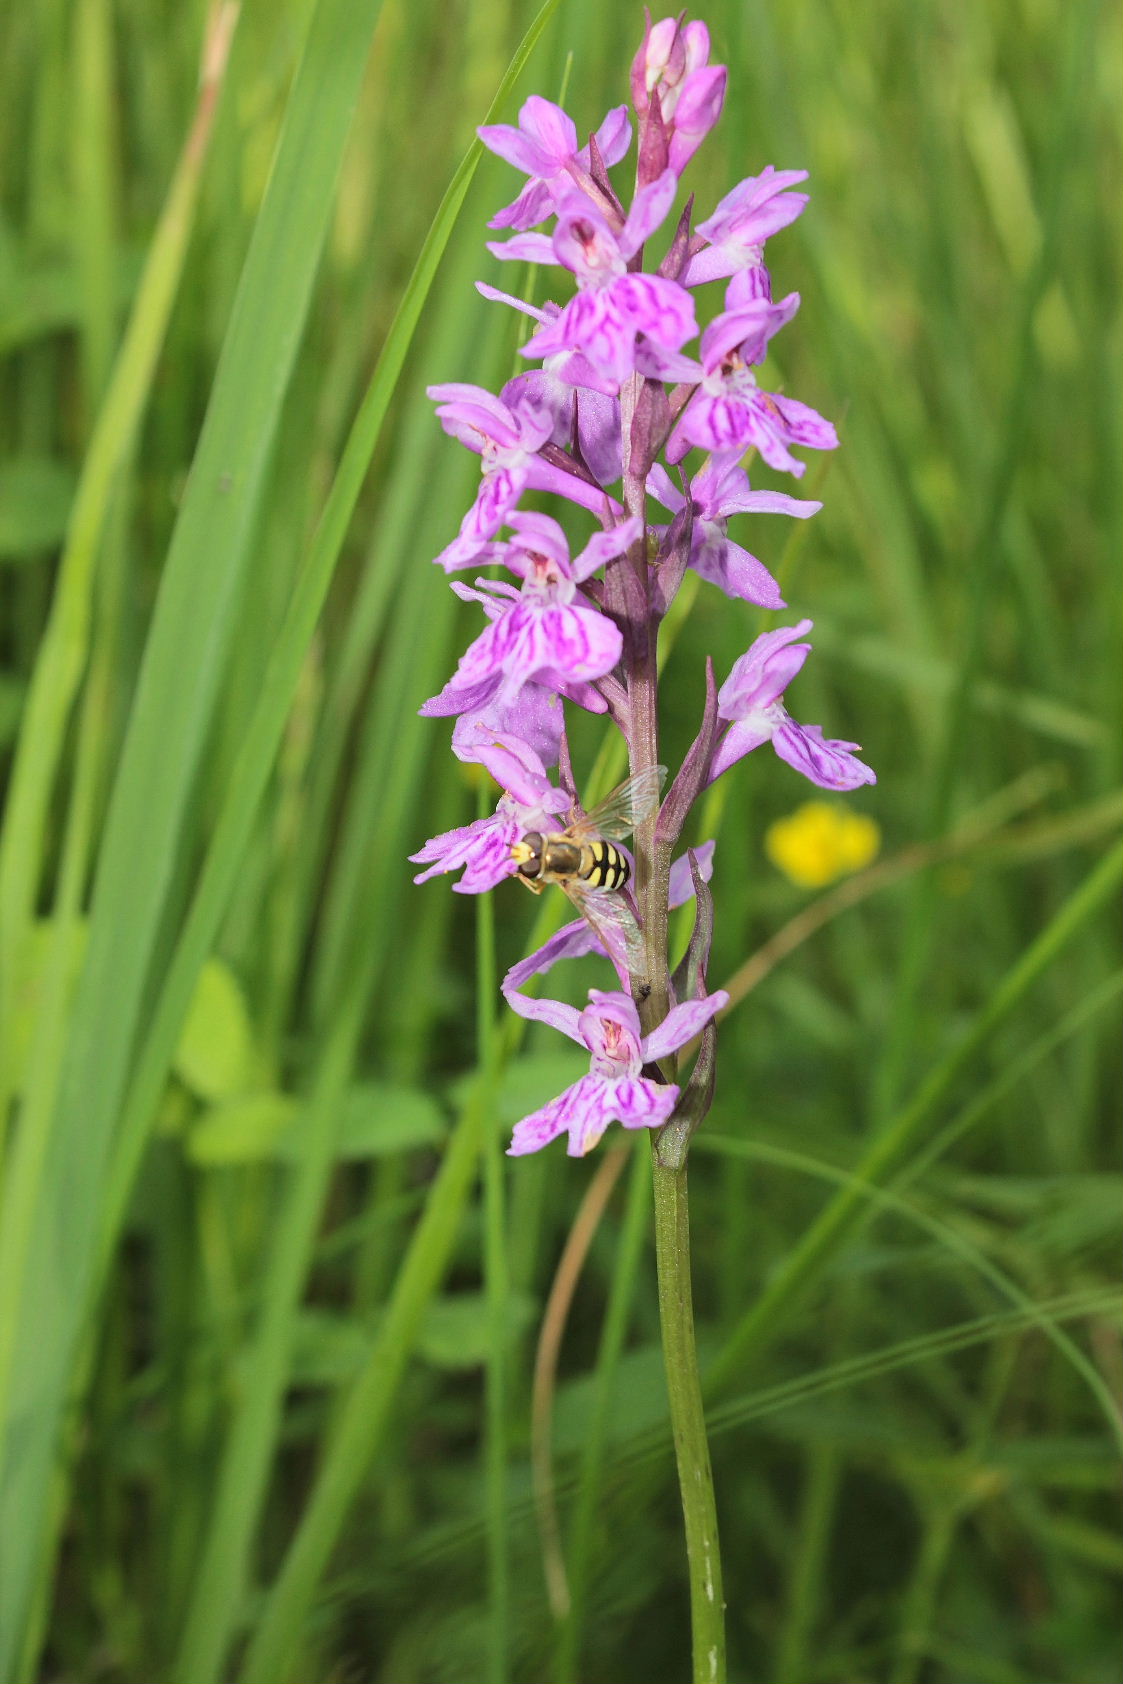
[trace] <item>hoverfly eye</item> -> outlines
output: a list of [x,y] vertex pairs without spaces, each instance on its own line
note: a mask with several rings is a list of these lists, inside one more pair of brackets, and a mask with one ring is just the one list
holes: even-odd
[[543,837],[540,833],[527,833],[512,849],[512,855],[517,863],[517,869],[521,875],[531,878],[539,876],[541,868]]

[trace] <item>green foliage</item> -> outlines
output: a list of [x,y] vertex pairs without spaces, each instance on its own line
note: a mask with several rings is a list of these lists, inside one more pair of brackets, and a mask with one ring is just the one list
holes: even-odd
[[[684,1677],[689,1641],[641,1158],[595,1224],[561,1341],[549,1439],[571,1616],[548,1601],[531,1475],[534,1341],[577,1213],[603,1158],[505,1160],[509,1125],[583,1072],[574,1048],[494,1012],[494,981],[566,910],[500,890],[493,927],[438,881],[414,890],[405,855],[475,810],[440,725],[415,713],[451,670],[468,624],[428,559],[452,536],[476,468],[439,430],[423,387],[436,379],[500,384],[517,365],[517,323],[473,292],[476,277],[508,284],[481,244],[514,178],[471,143],[499,89],[501,121],[533,90],[564,97],[581,128],[621,100],[642,11],[561,0],[523,61],[532,0],[446,7],[325,0],[220,15],[200,93],[204,9],[50,0],[0,20],[0,343],[7,395],[0,421],[0,1152],[0,1532],[0,1681],[283,1684],[284,1679],[651,1681]],[[850,803],[881,826],[884,856],[867,881],[809,897],[767,863],[764,830],[806,796],[789,769],[755,755],[711,794],[692,841],[716,834],[714,987],[752,967],[753,986],[721,1026],[716,1108],[690,1159],[694,1276],[724,1549],[732,1677],[786,1684],[1103,1684],[1117,1672],[1119,1299],[1112,1127],[1120,957],[1106,906],[1118,890],[1120,439],[1116,23],[1095,4],[711,4],[704,12],[731,80],[726,114],[689,176],[700,209],[763,163],[811,170],[811,208],[770,246],[777,288],[804,299],[766,374],[840,423],[842,449],[804,482],[825,508],[786,543],[780,521],[743,529],[816,632],[798,711],[862,742],[880,782]],[[705,654],[723,674],[759,627],[703,585],[671,632],[662,733],[672,767],[695,731]],[[602,736],[590,720],[573,733],[577,774],[591,789]],[[550,973],[551,991],[605,982],[593,964]]]

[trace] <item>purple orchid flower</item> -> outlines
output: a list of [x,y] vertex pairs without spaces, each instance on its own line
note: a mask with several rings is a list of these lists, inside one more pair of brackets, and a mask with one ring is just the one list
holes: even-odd
[[[500,682],[496,680],[480,688],[485,692],[484,701],[460,714],[453,729],[452,748],[459,758],[472,758],[471,754],[462,753],[486,742],[509,736],[519,739],[535,753],[547,770],[558,765],[564,729],[564,713],[561,694],[533,682],[526,684],[510,704],[500,704],[494,698]],[[593,692],[599,706],[591,711],[604,711],[605,703]],[[591,686],[581,686],[582,690],[591,690]]]
[[[577,149],[577,127],[562,108],[540,96],[531,96],[520,110],[518,128],[503,124],[483,126],[476,131],[487,148],[530,177],[517,199],[491,219],[489,226],[498,229],[509,227],[521,230],[533,228],[556,210],[559,198],[578,188],[602,202],[602,196],[592,179],[589,145]],[[631,125],[626,105],[609,111],[595,136],[601,159],[609,167],[625,156],[631,141]]]
[[463,599],[479,601],[493,621],[464,654],[452,679],[422,710],[441,711],[458,696],[470,695],[475,707],[481,686],[499,675],[501,682],[488,699],[501,707],[511,705],[524,685],[532,681],[554,689],[600,678],[616,667],[622,652],[622,634],[615,623],[590,604],[577,601],[577,587],[598,568],[627,549],[643,529],[637,516],[593,537],[578,557],[570,561],[567,538],[558,523],[546,515],[524,512],[507,517],[519,537],[495,549],[494,557],[523,580],[521,591],[506,583],[477,580],[475,589],[458,583],[452,587]]
[[846,790],[877,781],[874,772],[853,754],[860,744],[825,739],[819,726],[804,726],[793,720],[779,699],[801,669],[811,648],[810,644],[793,642],[812,629],[812,621],[804,618],[795,627],[779,628],[757,638],[746,654],[737,661],[718,695],[718,716],[731,722],[716,748],[710,770],[710,783],[746,754],[770,739],[778,756],[818,786],[833,790]]
[[459,536],[434,559],[449,572],[479,563],[492,539],[527,487],[557,493],[599,514],[605,500],[600,488],[543,460],[538,453],[554,432],[555,417],[533,392],[515,391],[507,402],[476,386],[455,382],[429,387],[428,395],[438,402],[437,414],[445,431],[482,457],[483,476],[474,504],[462,521]]
[[[550,441],[568,449],[576,437],[582,460],[601,486],[611,485],[622,476],[622,450],[619,399],[601,391],[602,377],[580,353],[566,350],[544,360],[542,368],[519,374],[504,386],[501,396],[509,403],[514,392],[530,392],[536,402],[547,407],[555,418]],[[556,321],[561,307],[551,303],[539,308],[480,281],[476,283],[477,290],[487,299],[506,304],[546,325]],[[609,500],[609,507],[616,512],[619,506]]]
[[763,360],[769,338],[796,313],[800,297],[793,293],[777,305],[759,298],[717,317],[704,332],[701,348],[703,377],[698,391],[692,396],[668,442],[666,456],[674,464],[682,459],[692,444],[716,452],[740,453],[754,447],[769,466],[802,477],[807,465],[792,456],[786,446],[793,443],[819,449],[835,449],[839,441],[833,425],[806,404],[760,390],[750,365]]
[[728,73],[725,66],[709,66],[710,39],[706,24],[696,19],[682,26],[679,18],[669,17],[652,24],[648,16],[644,40],[633,62],[631,76],[633,104],[643,119],[657,98],[660,123],[669,137],[668,164],[680,176],[696,150],[719,119],[724,100]]
[[[615,960],[604,945],[597,932],[587,920],[580,918],[564,926],[538,950],[509,969],[502,985],[502,992],[514,1010],[521,1013],[522,989],[532,976],[547,973],[559,960],[597,955]],[[669,909],[675,909],[693,899],[695,893],[688,857],[684,855],[672,864],[669,876]],[[715,841],[708,841],[693,849],[702,881],[709,882],[712,876]],[[618,965],[618,972],[623,987],[628,985],[627,973]]]
[[[690,259],[683,281],[688,286],[737,275],[743,271],[764,271],[764,297],[771,294],[762,254],[764,240],[796,220],[808,202],[808,195],[787,190],[807,178],[807,171],[777,171],[770,164],[758,176],[742,181],[721,199],[711,216],[695,230],[709,243]],[[736,295],[730,304],[745,302],[745,297]]]
[[511,849],[527,832],[556,830],[558,816],[570,809],[571,797],[550,784],[542,760],[528,744],[513,736],[492,734],[475,743],[462,742],[453,746],[459,760],[483,764],[504,790],[494,815],[431,838],[410,860],[430,867],[413,878],[415,883],[464,867],[463,877],[452,888],[459,893],[479,893],[488,891],[519,870]]
[[[734,454],[711,455],[690,483],[690,497],[694,511],[690,565],[702,577],[717,585],[725,594],[772,610],[786,607],[774,578],[759,560],[727,537],[728,518],[737,513],[781,513],[807,520],[823,506],[818,501],[802,500],[770,491],[752,491],[748,476]],[[657,463],[648,474],[647,489],[663,506],[676,513],[684,507],[686,499],[662,466]]]
[[677,190],[677,178],[670,168],[638,192],[624,226],[615,230],[596,207],[571,199],[561,209],[554,235],[519,234],[505,243],[489,242],[489,249],[500,258],[563,265],[576,276],[579,291],[554,320],[544,326],[521,348],[524,355],[536,358],[555,357],[564,352],[579,352],[599,377],[599,388],[613,396],[636,369],[652,378],[675,379],[697,367],[676,355],[697,330],[692,297],[680,285],[661,276],[628,272],[628,261],[668,214]]
[[569,1156],[584,1156],[598,1142],[610,1122],[617,1119],[625,1128],[659,1127],[669,1119],[678,1097],[679,1087],[642,1076],[643,1066],[661,1059],[688,1043],[729,1000],[721,989],[703,999],[676,1005],[652,1033],[643,1037],[636,1006],[625,993],[590,990],[590,1004],[583,1010],[550,1000],[524,1001],[524,1014],[548,1023],[588,1049],[592,1055],[590,1072],[548,1104],[516,1124],[508,1155],[521,1155],[541,1149],[563,1132],[569,1132]]

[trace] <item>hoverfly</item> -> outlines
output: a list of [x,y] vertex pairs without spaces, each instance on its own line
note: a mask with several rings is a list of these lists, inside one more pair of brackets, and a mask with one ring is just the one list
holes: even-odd
[[624,951],[630,969],[636,969],[635,958],[642,945],[631,907],[613,894],[626,886],[632,872],[626,854],[613,844],[629,835],[654,809],[667,772],[665,766],[651,766],[625,780],[600,803],[559,833],[528,832],[511,850],[521,882],[538,894],[547,882],[558,885],[601,938],[611,955]]

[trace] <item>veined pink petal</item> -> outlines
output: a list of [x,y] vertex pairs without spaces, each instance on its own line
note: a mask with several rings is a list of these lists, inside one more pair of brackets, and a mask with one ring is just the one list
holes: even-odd
[[541,178],[532,177],[514,200],[489,219],[487,226],[498,231],[506,228],[531,229],[551,215],[554,208],[553,197],[549,187]]
[[703,542],[692,550],[690,565],[700,576],[715,584],[731,597],[773,610],[779,610],[786,606],[776,581],[767,568],[747,550],[729,540],[715,528],[705,531],[707,523],[699,523],[703,528]]
[[718,712],[722,718],[737,718],[749,711],[765,708],[778,699],[802,667],[810,651],[810,644],[795,642],[813,628],[813,622],[803,618],[793,627],[780,627],[761,635],[735,664],[718,694]]
[[539,95],[530,95],[520,110],[520,127],[538,149],[541,162],[535,173],[545,176],[564,167],[566,163],[577,152],[577,131],[574,122],[561,107]]
[[658,1083],[646,1078],[635,1076],[620,1078],[611,1084],[612,1093],[605,1098],[605,1108],[626,1128],[653,1128],[662,1126],[672,1114],[680,1092],[676,1085]]
[[822,509],[822,503],[814,500],[801,500],[779,492],[747,490],[743,493],[723,498],[715,513],[724,518],[736,513],[780,513],[799,519],[808,519]]
[[787,396],[775,395],[771,400],[785,427],[788,441],[818,449],[833,449],[838,447],[838,437],[834,426],[810,406]]
[[579,1081],[556,1098],[515,1125],[511,1144],[507,1150],[507,1155],[518,1156],[537,1151],[549,1144],[569,1127],[574,1116],[583,1114],[584,1106],[578,1090],[582,1086]]
[[651,467],[646,483],[648,492],[664,507],[675,514],[685,506],[686,500],[678,486],[659,462]]
[[646,335],[658,346],[674,353],[697,332],[693,297],[677,283],[655,275],[629,274],[614,284],[612,291],[619,304],[628,311],[635,331]]
[[511,847],[521,834],[517,823],[507,814],[497,813],[490,817],[450,831],[428,841],[421,850],[410,858],[414,863],[429,864],[429,869],[415,876],[414,883],[421,883],[436,875],[464,868],[463,877],[453,888],[462,893],[477,893],[489,891],[518,870],[511,856]]
[[824,738],[819,726],[802,726],[787,716],[772,735],[773,746],[777,755],[819,787],[839,791],[851,790],[865,784],[877,783],[876,774],[852,752],[859,748],[858,744]]
[[664,1021],[642,1041],[642,1053],[645,1063],[656,1061],[679,1049],[695,1037],[711,1018],[728,1003],[729,995],[723,990],[718,990],[703,999],[687,1001],[672,1007]]

